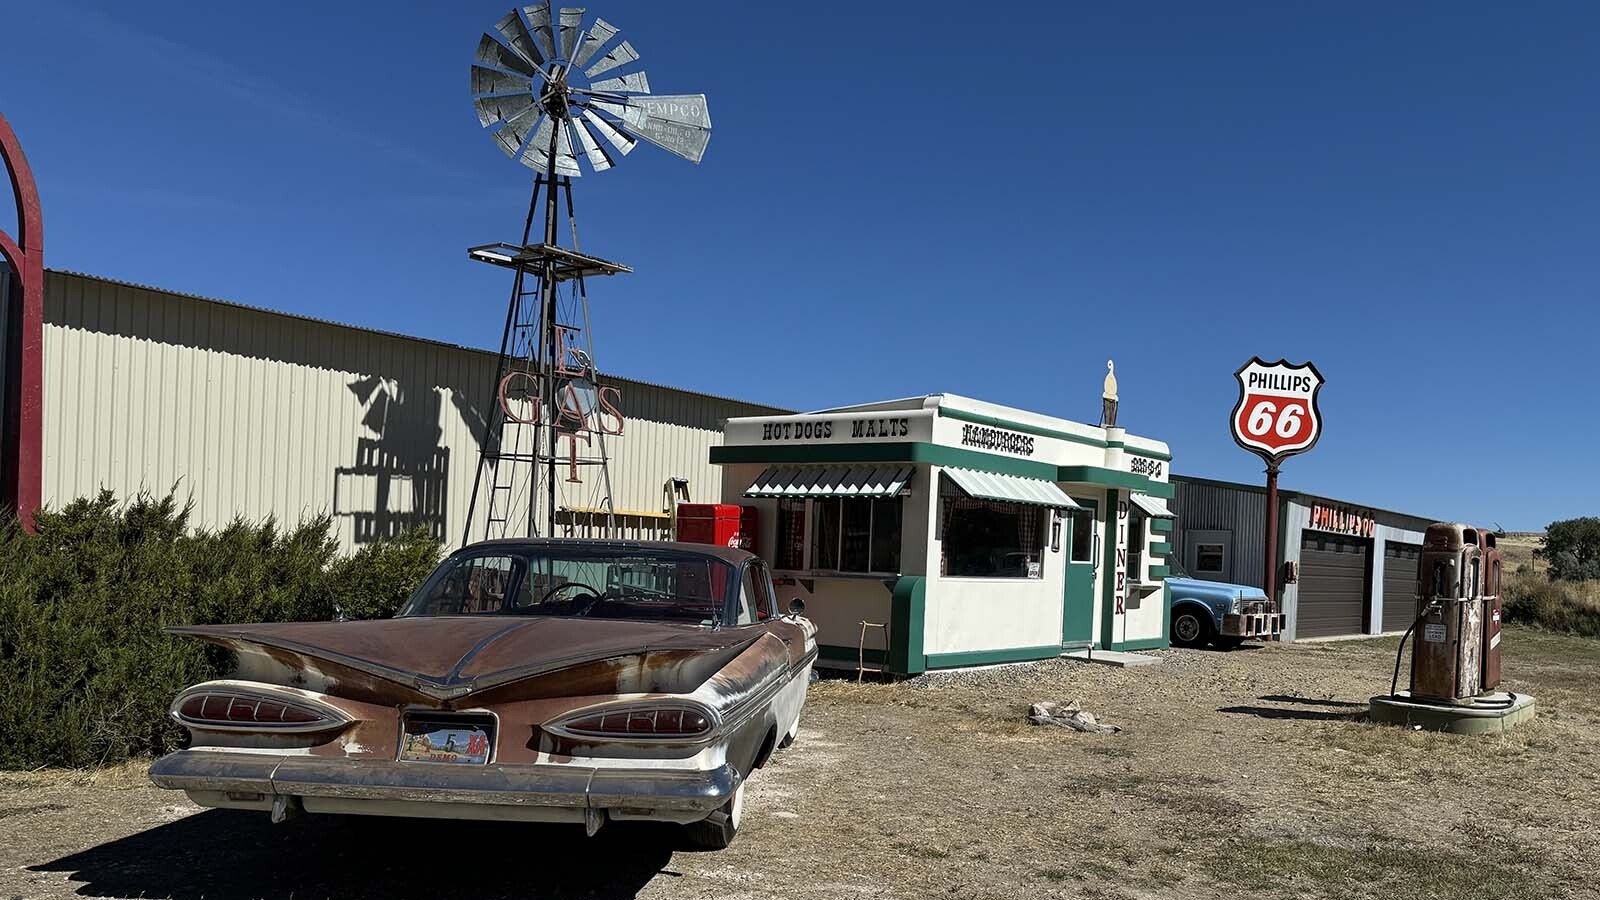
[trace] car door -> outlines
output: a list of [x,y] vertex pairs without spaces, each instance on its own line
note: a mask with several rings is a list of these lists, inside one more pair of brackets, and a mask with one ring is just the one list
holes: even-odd
[[761,559],[751,559],[746,562],[741,578],[741,624],[748,622],[755,627],[765,630],[784,641],[792,665],[797,665],[803,661],[806,652],[804,631],[783,617],[777,608],[775,595],[769,571]]

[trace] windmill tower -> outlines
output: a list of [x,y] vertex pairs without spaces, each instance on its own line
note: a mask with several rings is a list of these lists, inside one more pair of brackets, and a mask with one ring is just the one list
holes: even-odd
[[[635,49],[611,23],[597,17],[585,28],[583,8],[562,8],[554,19],[547,2],[510,11],[480,40],[470,75],[475,110],[494,143],[505,153],[536,172],[520,244],[495,243],[468,249],[470,258],[513,271],[511,292],[463,540],[512,536],[523,522],[527,534],[559,535],[559,513],[603,516],[607,535],[615,526],[606,438],[620,436],[624,426],[617,389],[599,385],[593,337],[590,330],[586,279],[630,272],[628,266],[580,251],[571,184],[586,165],[595,174],[611,169],[642,140],[698,164],[709,142],[711,125],[704,95],[653,95]],[[559,224],[566,219],[569,243],[562,245]]]

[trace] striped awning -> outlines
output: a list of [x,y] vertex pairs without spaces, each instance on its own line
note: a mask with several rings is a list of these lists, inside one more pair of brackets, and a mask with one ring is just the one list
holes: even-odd
[[744,493],[747,498],[807,498],[852,497],[885,498],[898,496],[908,485],[914,470],[909,466],[773,466],[763,471]]
[[1165,500],[1151,495],[1136,492],[1130,494],[1130,501],[1149,516],[1160,518],[1176,518],[1166,505]]
[[960,468],[949,467],[943,471],[962,490],[973,498],[1059,508],[1080,508],[1077,504],[1053,482],[1019,476],[1005,475]]

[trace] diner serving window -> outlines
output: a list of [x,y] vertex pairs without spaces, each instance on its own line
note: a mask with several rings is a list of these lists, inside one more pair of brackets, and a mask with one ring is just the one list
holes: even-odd
[[945,478],[940,490],[941,575],[958,577],[1041,578],[1047,510],[1041,506],[974,498]]
[[897,574],[900,568],[900,552],[902,533],[902,501],[898,498],[826,498],[812,501],[812,569],[828,571]]
[[804,568],[806,500],[799,498],[780,498],[777,507],[777,540],[774,564],[778,570],[799,570]]
[[1128,527],[1128,579],[1135,583],[1144,583],[1146,579],[1144,564],[1145,560],[1146,516],[1139,508],[1130,505]]

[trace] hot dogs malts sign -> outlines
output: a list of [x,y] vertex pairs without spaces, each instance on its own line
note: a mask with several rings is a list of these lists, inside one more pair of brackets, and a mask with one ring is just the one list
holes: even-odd
[[1319,439],[1322,427],[1318,398],[1324,380],[1314,363],[1290,364],[1284,358],[1272,363],[1255,356],[1235,372],[1239,393],[1230,417],[1230,426],[1234,440],[1240,447],[1261,457],[1266,464],[1267,483],[1264,587],[1268,596],[1276,600],[1276,551],[1278,524],[1277,478],[1280,464],[1287,457],[1308,451]]

